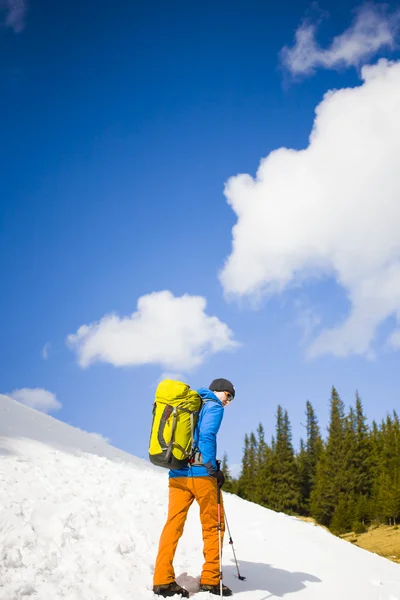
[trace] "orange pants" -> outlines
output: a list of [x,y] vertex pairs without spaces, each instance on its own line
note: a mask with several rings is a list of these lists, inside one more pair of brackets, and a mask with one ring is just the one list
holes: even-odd
[[[160,585],[169,583],[175,580],[173,561],[178,542],[182,534],[188,511],[194,499],[199,503],[200,515],[204,545],[203,552],[205,560],[200,580],[202,584],[214,585],[219,583],[220,568],[219,563],[219,544],[217,494],[217,483],[215,478],[211,477],[169,478],[169,504],[167,521],[161,535],[154,573],[154,585]],[[224,514],[221,493],[221,548],[225,529]]]

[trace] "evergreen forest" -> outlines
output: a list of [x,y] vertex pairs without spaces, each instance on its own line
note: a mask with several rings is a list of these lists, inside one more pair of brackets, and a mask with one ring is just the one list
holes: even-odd
[[353,531],[361,534],[369,525],[384,523],[395,526],[400,517],[400,423],[396,412],[386,416],[379,425],[375,421],[369,427],[358,392],[355,398],[355,404],[346,412],[344,404],[333,386],[330,401],[330,419],[326,440],[322,437],[315,410],[310,402],[306,402],[306,418],[305,439],[301,439],[298,451],[294,450],[288,413],[279,405],[277,409],[275,434],[270,441],[266,440],[263,424],[259,424],[257,431],[245,435],[241,471],[238,479],[231,478],[229,471],[228,456],[224,456],[222,467],[226,477],[224,490],[235,493],[243,498],[280,512],[314,518],[318,522],[337,534]]

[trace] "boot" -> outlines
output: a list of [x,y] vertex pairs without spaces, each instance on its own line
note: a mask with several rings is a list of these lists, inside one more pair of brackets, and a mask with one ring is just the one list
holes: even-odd
[[167,583],[169,584],[155,585],[153,589],[154,594],[164,597],[171,597],[177,594],[181,595],[181,597],[185,598],[189,598],[189,593],[183,588],[175,582]]
[[[200,584],[200,587],[199,592],[208,592],[215,595],[220,596],[220,585],[219,583],[214,585],[204,584]],[[222,584],[222,595],[225,596],[232,596],[233,594],[232,590],[226,586]]]

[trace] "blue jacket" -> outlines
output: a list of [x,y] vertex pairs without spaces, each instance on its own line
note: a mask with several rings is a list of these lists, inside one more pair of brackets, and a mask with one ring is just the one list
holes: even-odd
[[187,466],[180,469],[169,471],[169,478],[188,477],[197,477],[212,476],[216,474],[217,470],[216,456],[217,452],[217,444],[216,437],[221,424],[224,412],[222,403],[219,399],[212,391],[207,388],[200,388],[197,391],[203,400],[203,404],[194,434],[195,446],[201,453],[203,465]]

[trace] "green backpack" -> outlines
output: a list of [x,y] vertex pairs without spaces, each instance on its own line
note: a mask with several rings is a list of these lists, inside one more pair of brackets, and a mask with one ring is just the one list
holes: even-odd
[[149,448],[149,459],[155,465],[172,469],[179,469],[187,465],[192,454],[194,441],[194,433],[202,403],[201,397],[195,390],[191,390],[189,385],[179,381],[169,380],[162,380],[156,390],[155,401],[153,405],[153,417]]

